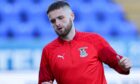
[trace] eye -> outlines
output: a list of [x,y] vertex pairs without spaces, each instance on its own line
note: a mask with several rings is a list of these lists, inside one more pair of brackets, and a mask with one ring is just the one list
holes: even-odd
[[59,16],[58,19],[62,20],[64,17],[65,16]]
[[49,21],[51,21],[51,23],[55,23],[55,21],[57,20],[53,19]]

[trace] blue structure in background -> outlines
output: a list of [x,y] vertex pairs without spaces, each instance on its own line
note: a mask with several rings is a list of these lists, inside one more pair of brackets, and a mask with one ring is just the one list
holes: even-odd
[[[45,13],[49,4],[53,1],[51,0],[0,0],[0,50],[7,49],[12,49],[10,50],[16,49],[20,49],[25,48],[33,50],[36,49],[42,49],[42,47],[56,37],[56,36],[50,23]],[[133,57],[129,57],[134,61],[134,65],[140,67],[140,64],[133,60],[138,60],[137,58],[140,53],[134,48],[136,48],[136,44],[139,45],[138,41],[140,42],[140,40],[137,40],[138,32],[136,26],[126,18],[125,14],[122,8],[112,0],[74,0],[76,1],[71,0],[67,0],[71,5],[76,17],[75,20],[75,25],[78,30],[82,31],[99,33],[101,35],[106,38],[111,42],[113,47],[117,50],[118,46],[124,49],[117,51],[126,56],[131,56]],[[14,69],[13,64],[12,58],[7,57],[7,60],[6,64],[8,64],[6,69],[10,70]],[[28,60],[29,66],[27,63],[27,66],[22,66],[26,68],[27,68],[31,66],[35,66],[33,62],[36,60],[31,60],[34,58],[29,58]],[[135,53],[131,52],[135,50]],[[120,40],[115,40],[117,39],[122,39]],[[29,53],[30,54],[34,52]],[[114,42],[116,41],[117,43]]]
[[[31,37],[31,39],[33,38],[40,37],[40,38],[45,36],[49,33],[50,33],[49,36],[51,36],[53,34],[51,30],[51,25],[50,25],[46,15],[45,16],[45,12],[50,2],[53,2],[50,0],[0,0],[0,28],[1,26],[0,35],[1,37],[11,38]],[[76,16],[75,20],[76,26],[79,30],[83,31],[92,32],[96,32],[104,36],[111,36],[113,37],[123,36],[127,37],[128,35],[131,36],[136,36],[137,32],[135,25],[127,20],[123,11],[121,7],[118,5],[112,0],[75,0],[77,1],[68,0],[68,1],[71,5],[74,11]]]

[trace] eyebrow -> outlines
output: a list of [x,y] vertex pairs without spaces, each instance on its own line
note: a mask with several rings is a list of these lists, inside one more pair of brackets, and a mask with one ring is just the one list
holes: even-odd
[[62,15],[61,15],[57,16],[57,17],[50,20],[52,23],[54,22],[56,18],[60,18],[65,16]]

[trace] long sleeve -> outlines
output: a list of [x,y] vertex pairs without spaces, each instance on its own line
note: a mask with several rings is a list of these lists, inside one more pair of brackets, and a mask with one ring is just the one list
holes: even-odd
[[46,80],[46,82],[52,80],[53,82],[54,79],[49,66],[49,62],[47,61],[49,61],[47,57],[49,54],[46,52],[48,52],[47,49],[44,48],[42,54],[42,56],[40,64],[39,77],[39,79],[38,84],[41,84],[41,82],[45,82]]
[[[101,36],[97,35],[98,40],[98,44],[99,48],[98,46],[99,52],[98,51],[99,56],[99,60],[100,60],[111,67],[112,68],[114,69],[121,74],[129,74],[129,71],[126,72],[122,70],[121,66],[120,68],[118,61],[119,63],[119,60],[123,58],[123,57],[117,54],[113,48],[109,45],[107,41],[104,40]],[[119,56],[120,59],[118,59]]]

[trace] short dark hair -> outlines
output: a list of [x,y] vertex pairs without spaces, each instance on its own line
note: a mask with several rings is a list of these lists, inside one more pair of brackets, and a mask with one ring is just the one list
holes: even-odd
[[64,1],[60,0],[62,1],[58,0],[60,1],[56,1],[49,6],[47,12],[47,14],[52,11],[58,9],[65,7],[65,6],[70,7],[70,6],[67,2],[63,0]]

